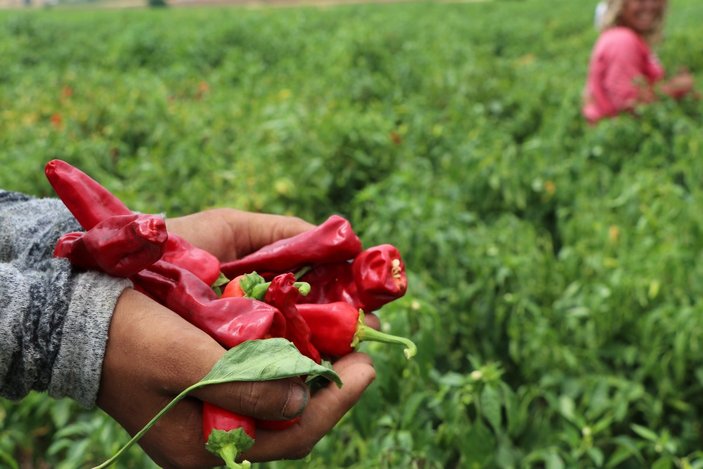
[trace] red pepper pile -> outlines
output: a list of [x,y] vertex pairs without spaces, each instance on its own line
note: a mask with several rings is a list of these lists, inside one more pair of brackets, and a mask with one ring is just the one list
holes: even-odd
[[[415,354],[415,346],[409,340],[381,333],[363,324],[365,315],[404,295],[407,287],[404,265],[398,250],[389,243],[365,249],[348,221],[335,215],[308,232],[270,244],[239,260],[223,263],[209,253],[166,231],[164,220],[157,216],[134,213],[105,188],[80,170],[61,160],[52,160],[45,167],[46,176],[58,195],[86,231],[64,234],[57,243],[54,254],[69,259],[76,267],[99,270],[114,276],[130,278],[137,289],[175,312],[210,335],[228,349],[248,340],[282,337],[291,341],[301,353],[319,363],[324,359],[331,360],[352,352],[361,340],[374,340],[404,344],[407,358]],[[261,422],[206,404],[203,408],[203,433],[206,441],[214,430],[244,432],[254,440],[256,428],[284,429],[296,421]],[[231,279],[220,297],[211,286],[223,275]],[[227,454],[217,450],[231,467],[235,467],[236,452]]]

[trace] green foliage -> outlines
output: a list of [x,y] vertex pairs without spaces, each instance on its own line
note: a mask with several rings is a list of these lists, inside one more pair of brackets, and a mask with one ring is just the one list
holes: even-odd
[[[60,156],[96,177],[135,210],[178,215],[217,206],[291,214],[321,223],[331,212],[348,216],[367,246],[392,241],[404,255],[410,278],[408,295],[378,313],[391,332],[413,338],[420,350],[409,364],[397,350],[371,343],[363,348],[374,357],[378,378],[362,400],[304,462],[267,463],[265,467],[435,468],[458,467],[702,467],[703,361],[702,247],[703,106],[699,100],[664,101],[591,128],[580,117],[580,95],[594,38],[591,2],[526,1],[450,4],[357,5],[330,9],[179,9],[128,11],[65,10],[0,12],[0,187],[45,196],[52,194],[41,170],[47,160]],[[20,403],[3,402],[0,411],[0,466],[82,467],[105,459],[127,440],[127,434],[103,414],[33,393]],[[698,77],[703,69],[700,1],[673,1],[660,58],[670,71],[687,64]],[[152,467],[139,448],[132,448],[119,467]]]

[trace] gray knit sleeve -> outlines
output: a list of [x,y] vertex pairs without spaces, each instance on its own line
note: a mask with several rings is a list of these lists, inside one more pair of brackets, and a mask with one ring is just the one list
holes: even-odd
[[46,391],[53,397],[71,397],[85,407],[92,407],[96,400],[110,319],[117,300],[123,290],[131,286],[130,281],[114,278],[100,273],[82,271],[72,268],[69,262],[52,256],[57,239],[66,232],[81,230],[76,221],[60,200],[32,198],[22,194],[0,190],[0,395],[12,399],[21,399],[31,390]]

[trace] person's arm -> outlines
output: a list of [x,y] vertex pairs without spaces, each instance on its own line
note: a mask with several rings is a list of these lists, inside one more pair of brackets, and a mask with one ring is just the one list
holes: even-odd
[[125,280],[112,278],[96,272],[76,272],[67,261],[53,258],[52,253],[55,242],[61,234],[80,228],[60,201],[52,199],[35,199],[22,194],[0,191],[0,395],[12,399],[22,399],[30,390],[45,391],[55,398],[70,397],[85,407],[93,406],[96,399],[110,318],[118,297],[131,283]]
[[686,69],[680,69],[677,73],[667,80],[658,85],[658,91],[675,99],[680,99],[692,93],[695,94],[694,87],[694,79],[692,74]]

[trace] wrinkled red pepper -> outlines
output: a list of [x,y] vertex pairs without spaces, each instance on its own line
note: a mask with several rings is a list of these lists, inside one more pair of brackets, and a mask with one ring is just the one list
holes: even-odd
[[[59,197],[84,229],[89,230],[102,221],[112,216],[134,214],[129,208],[108,190],[84,172],[64,161],[56,159],[47,163],[45,167],[45,175]],[[218,278],[220,274],[220,264],[218,259],[209,253],[192,245],[184,239],[171,233],[168,238],[166,248],[163,255],[163,259],[188,269],[209,285],[213,284]]]
[[66,162],[56,159],[47,163],[45,167],[45,174],[56,193],[85,230],[89,230],[106,218],[117,215],[129,215],[133,212],[114,195],[96,181],[83,172]]
[[355,257],[362,249],[361,241],[354,232],[349,221],[338,215],[333,215],[320,225],[308,231],[289,238],[282,239],[266,246],[240,259],[222,264],[221,269],[223,274],[230,278],[253,271],[281,273],[295,271],[304,266],[330,262],[344,261]]
[[339,262],[316,265],[300,278],[311,285],[310,293],[299,302],[310,303],[328,303],[340,301],[344,301],[366,312],[371,312],[379,309],[384,305],[403,296],[407,290],[407,280],[404,263],[397,248],[389,244],[383,244],[366,249],[359,254],[350,262]]
[[301,353],[319,364],[321,360],[320,354],[310,341],[311,333],[308,325],[297,309],[296,302],[302,296],[299,291],[295,286],[296,280],[294,274],[290,273],[278,275],[272,279],[269,287],[264,297],[264,301],[278,309],[285,317],[287,326],[285,338],[291,341]]
[[365,314],[347,302],[335,302],[323,304],[298,304],[297,309],[309,326],[311,333],[311,342],[324,357],[334,358],[341,357],[350,353],[356,348],[361,341],[372,341],[399,344],[405,346],[404,353],[406,358],[410,358],[416,354],[416,345],[408,339],[383,333],[366,325],[364,320]]
[[[295,301],[308,291],[308,285],[301,282],[297,282],[293,274],[283,274],[275,277],[269,282],[265,282],[263,278],[255,273],[237,276],[228,283],[222,294],[222,298],[233,297],[247,297],[260,298],[278,309],[286,319],[288,338],[297,348],[300,352],[320,364],[321,360],[319,353],[310,342],[310,332],[308,326],[295,307]],[[268,430],[282,430],[288,428],[300,420],[300,416],[289,420],[256,420],[256,426]],[[222,410],[226,415],[227,411]]]
[[163,261],[159,261],[132,277],[135,287],[156,301],[172,310],[214,338],[224,347],[231,348],[247,340],[286,336],[286,322],[282,314],[275,307],[251,298],[218,298],[209,286],[188,270],[176,265]]
[[407,280],[404,263],[398,250],[395,246],[388,244],[384,244],[365,250],[353,259],[352,266],[354,281],[356,285],[359,302],[358,307],[367,313],[379,309],[384,305],[403,296],[407,290]]
[[98,270],[117,277],[128,277],[146,268],[161,258],[168,236],[163,218],[152,215],[131,214],[108,217],[87,231],[68,233],[62,236],[57,243],[54,252],[55,256],[69,259],[72,264],[82,268]]

